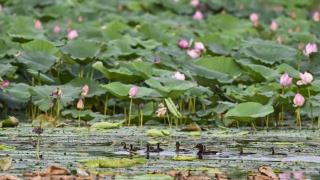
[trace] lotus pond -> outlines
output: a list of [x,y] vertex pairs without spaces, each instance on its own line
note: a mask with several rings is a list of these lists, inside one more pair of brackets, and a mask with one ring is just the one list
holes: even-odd
[[77,178],[82,179],[244,179],[320,179],[320,55],[318,48],[320,41],[320,2],[316,0],[239,0],[232,1],[216,0],[48,0],[0,0],[0,179],[44,179],[54,176],[59,179]]

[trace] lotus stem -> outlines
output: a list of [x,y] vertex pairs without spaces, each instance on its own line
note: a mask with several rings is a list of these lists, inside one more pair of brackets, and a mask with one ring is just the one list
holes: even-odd
[[82,110],[80,110],[80,113],[78,115],[78,126],[80,129],[81,125],[81,115],[80,115]]
[[83,67],[80,63],[79,77],[82,78],[83,76]]
[[251,124],[253,131],[254,135],[256,132],[256,128],[254,122],[251,122]]
[[59,100],[60,102],[59,98],[57,101],[57,105],[56,118],[59,118],[60,114],[60,104]]
[[130,102],[129,111],[128,126],[130,126],[131,122],[131,118],[132,104],[133,100],[134,99],[130,98]]
[[170,130],[172,128],[169,114],[167,114],[167,118]]
[[140,126],[143,127],[143,110],[140,110]]
[[40,156],[40,134],[38,134],[37,139],[36,153],[37,159],[40,160],[41,159]]
[[[311,99],[311,94],[309,86],[307,89],[308,93],[308,99],[310,107],[310,111],[312,122],[314,120],[313,117],[313,109]],[[314,124],[313,122],[312,124]]]
[[297,125],[299,126],[299,130],[301,130],[301,109],[299,108],[297,108],[296,113]]
[[104,115],[106,115],[108,110],[108,95],[106,95],[106,97],[104,105]]
[[194,97],[193,100],[193,106],[192,113],[195,113],[196,111],[196,97]]

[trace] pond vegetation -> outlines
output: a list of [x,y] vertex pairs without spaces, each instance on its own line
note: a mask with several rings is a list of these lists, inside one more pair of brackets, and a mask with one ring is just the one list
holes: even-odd
[[0,179],[47,177],[53,175],[63,179],[76,178],[113,177],[117,179],[191,179],[195,178],[210,179],[253,179],[257,178],[274,179],[314,179],[319,178],[320,155],[318,150],[320,146],[320,54],[317,49],[320,42],[320,3],[316,0],[240,0],[232,1],[214,0],[91,0],[0,0]]

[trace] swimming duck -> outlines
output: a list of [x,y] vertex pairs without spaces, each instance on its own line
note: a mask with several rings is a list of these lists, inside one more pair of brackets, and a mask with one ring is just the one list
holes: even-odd
[[123,150],[128,150],[130,148],[128,148],[126,143],[125,142],[121,142],[121,146],[123,146]]
[[187,150],[183,148],[181,148],[181,146],[180,142],[176,142],[176,151],[177,153],[182,152],[186,152]]
[[206,146],[200,143],[201,144],[198,144],[194,147],[198,149],[197,155],[199,156],[200,155],[213,155],[218,153],[218,151],[216,150],[206,150]]
[[279,153],[277,152],[276,154],[275,149],[274,147],[271,148],[272,154],[270,155],[288,155],[285,153]]

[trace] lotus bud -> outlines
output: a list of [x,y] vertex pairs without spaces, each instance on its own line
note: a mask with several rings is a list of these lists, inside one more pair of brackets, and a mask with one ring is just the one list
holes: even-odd
[[254,26],[258,26],[259,24],[259,15],[256,13],[251,13],[250,16],[250,20],[253,24]]
[[34,26],[37,30],[42,30],[43,29],[42,24],[43,23],[39,20],[36,20]]
[[307,56],[311,55],[310,54],[318,52],[317,44],[315,43],[308,43],[305,47],[304,51],[302,52]]
[[185,75],[179,72],[176,72],[172,77],[177,80],[185,80]]
[[202,12],[198,10],[194,13],[193,18],[195,20],[203,20],[204,17]]
[[59,25],[55,25],[53,29],[53,32],[56,33],[60,33],[61,31],[61,27]]
[[195,42],[194,47],[194,49],[198,51],[203,52],[205,51],[205,47],[203,43],[201,42]]
[[8,80],[5,80],[1,82],[0,85],[0,89],[4,89],[8,87],[10,83]]
[[300,73],[300,79],[297,83],[297,85],[306,85],[310,84],[313,80],[313,75],[311,73],[305,72],[304,73]]
[[3,6],[4,5],[0,4],[0,12],[4,11],[3,10]]
[[132,86],[129,91],[129,97],[132,98],[136,96],[138,92],[138,86]]
[[317,12],[314,12],[312,17],[315,22],[320,22],[320,12],[319,11],[315,11]]
[[187,53],[191,58],[195,59],[199,57],[200,57],[201,53],[201,52],[195,49],[190,49],[192,50],[188,50]]
[[270,25],[270,28],[272,31],[276,31],[278,29],[278,25],[276,21],[274,20],[273,19]]
[[82,98],[80,98],[77,103],[77,109],[81,109],[80,110],[84,109],[84,103]]
[[301,94],[297,93],[294,98],[293,103],[294,103],[294,107],[302,107],[304,105],[305,99]]
[[69,40],[72,40],[78,37],[79,36],[77,31],[75,30],[70,30],[67,37],[68,37]]
[[81,96],[86,96],[89,92],[89,87],[86,83],[82,88]]
[[200,4],[200,0],[191,0],[190,3],[191,6],[196,7]]
[[286,73],[284,74],[280,77],[280,83],[283,87],[287,87],[291,86],[293,78],[292,78]]
[[178,43],[179,48],[183,49],[187,49],[189,47],[189,43],[188,40],[184,39],[181,39]]
[[162,59],[158,56],[155,56],[154,59],[154,63],[156,64],[160,64],[161,60]]

